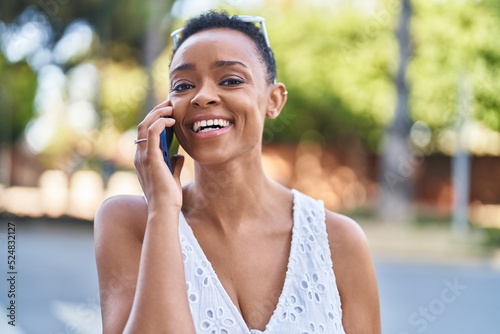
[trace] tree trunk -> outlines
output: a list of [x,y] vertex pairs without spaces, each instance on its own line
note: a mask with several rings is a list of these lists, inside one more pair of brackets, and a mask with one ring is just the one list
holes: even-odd
[[403,222],[411,219],[412,213],[411,207],[412,191],[412,178],[418,163],[412,155],[408,141],[411,124],[408,107],[408,86],[406,80],[407,67],[410,56],[410,33],[409,29],[411,13],[412,12],[410,0],[401,0],[402,6],[397,34],[400,54],[400,61],[396,79],[397,101],[394,120],[384,135],[382,142],[382,148],[381,167],[379,177],[380,187],[378,213],[380,219],[387,222]]
[[467,76],[463,75],[460,78],[457,97],[458,98],[457,113],[455,125],[457,140],[457,145],[455,154],[452,158],[452,168],[451,172],[454,197],[452,220],[452,229],[454,234],[459,237],[465,237],[469,230],[468,215],[469,211],[470,167],[471,162],[466,142],[467,138],[466,134],[466,130],[470,117],[470,111],[471,95],[469,83]]
[[[148,70],[148,87],[144,113],[147,114],[158,102],[154,93],[154,80],[152,72],[153,63],[164,49],[169,41],[169,34],[173,21],[171,14],[171,10],[175,0],[148,0],[149,12],[149,16],[148,25],[145,32],[143,48],[142,65]],[[168,71],[167,67],[164,71]],[[166,95],[163,99],[167,99]]]
[[11,174],[12,168],[11,157],[12,153],[11,152],[12,148],[11,144],[3,143],[0,142],[0,189],[3,186],[7,188],[11,185],[12,179],[12,172]]
[[6,108],[0,112],[2,119],[0,125],[0,188],[2,184],[5,188],[10,186],[12,182],[12,146],[14,145],[13,132],[13,119],[12,110],[15,110],[12,106],[11,100],[7,98],[7,87],[0,83],[0,108]]

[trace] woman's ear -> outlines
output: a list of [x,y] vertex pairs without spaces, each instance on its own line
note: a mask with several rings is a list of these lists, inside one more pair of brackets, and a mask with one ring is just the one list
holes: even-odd
[[270,89],[269,99],[266,113],[266,117],[270,119],[274,119],[279,116],[287,100],[287,96],[288,92],[287,93],[286,86],[282,83],[276,83],[271,86]]

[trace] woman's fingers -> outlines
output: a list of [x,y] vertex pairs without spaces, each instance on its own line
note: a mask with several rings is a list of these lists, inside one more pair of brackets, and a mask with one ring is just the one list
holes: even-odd
[[[175,124],[175,120],[171,118],[159,118],[146,129],[139,129],[138,134],[138,139],[147,139],[144,141],[137,142],[137,146],[135,158],[135,164],[136,168],[144,165],[145,164],[149,164],[159,160],[163,161],[162,154],[160,148],[160,135],[163,130],[167,127],[171,127]],[[146,134],[139,134],[144,133]]]
[[171,101],[168,98],[167,100],[163,101],[154,107],[149,111],[148,115],[155,112],[160,109],[166,109],[164,108],[172,107]]
[[172,111],[173,111],[171,102],[170,100],[166,100],[154,107],[148,114],[145,118],[146,118],[151,115],[158,117],[163,117],[172,116]]
[[172,127],[175,123],[175,119],[171,118],[160,118],[155,121],[147,130],[147,136],[148,140],[147,142],[148,150],[152,150],[157,149],[159,153],[159,142],[160,138],[159,137],[162,131],[167,127]]
[[166,118],[172,116],[173,110],[170,100],[166,100],[158,105],[152,109],[138,125],[138,138],[145,138],[147,134],[147,130],[151,125],[153,123],[160,118]]
[[138,135],[141,136],[145,136],[147,132],[147,130],[153,123],[159,119],[163,118],[172,119],[170,116],[172,115],[172,109],[173,108],[170,107],[166,108],[162,108],[154,111],[149,114],[139,123],[138,128]]

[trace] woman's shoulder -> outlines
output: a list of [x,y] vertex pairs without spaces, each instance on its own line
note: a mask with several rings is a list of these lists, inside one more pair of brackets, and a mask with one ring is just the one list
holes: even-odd
[[[340,271],[336,276],[341,275],[342,272],[349,272],[354,269],[358,265],[362,267],[371,262],[371,254],[366,236],[360,225],[354,220],[344,215],[327,210],[325,212],[326,227],[327,231],[332,260],[334,267]],[[345,271],[344,268],[351,268]]]
[[144,196],[138,195],[115,195],[117,196],[112,196],[105,199],[100,206],[98,212],[111,213],[119,214],[122,213],[126,213],[129,211],[135,211],[147,210],[147,204]]
[[370,333],[380,333],[380,327],[377,280],[371,253],[367,238],[360,225],[352,219],[343,215],[329,211],[326,211],[326,222],[332,262],[336,280],[342,303],[343,323],[346,332],[359,332],[370,328]]
[[105,233],[110,232],[114,234],[122,232],[133,233],[138,237],[144,234],[145,225],[147,220],[147,204],[144,197],[136,195],[120,195],[110,197],[104,200],[97,211],[94,222],[94,227],[95,231]]
[[360,225],[354,220],[346,216],[329,210],[325,210],[325,221],[331,247],[339,247],[346,246],[353,247],[364,246],[367,242],[366,236]]
[[294,206],[298,207],[303,214],[307,215],[311,213],[316,216],[324,217],[326,226],[326,231],[328,236],[328,240],[332,256],[332,260],[343,261],[348,256],[365,256],[368,243],[364,232],[359,224],[354,220],[346,216],[329,210],[324,207],[324,202],[294,189],[292,190],[295,194],[294,199]]
[[354,220],[344,215],[326,210],[326,226],[327,230],[332,262],[340,291],[349,289],[349,287],[360,288],[354,283],[359,279],[363,281],[375,279],[373,272],[373,262],[371,253],[367,238],[360,225]]

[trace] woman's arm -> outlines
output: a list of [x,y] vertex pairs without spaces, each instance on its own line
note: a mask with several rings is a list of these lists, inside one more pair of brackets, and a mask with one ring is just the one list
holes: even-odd
[[364,233],[356,222],[344,216],[327,211],[326,216],[327,228],[335,276],[341,299],[343,325],[346,333],[367,334],[377,334],[381,333],[379,301],[376,275],[368,244]]
[[169,221],[178,219],[178,215],[164,216],[159,219],[152,217],[148,218],[144,199],[138,196],[121,196],[111,198],[105,201],[96,215],[95,224],[95,244],[104,333],[195,333],[188,304],[182,256],[178,235],[177,224],[168,224]]
[[172,158],[174,170],[173,175],[164,162],[159,147],[159,136],[165,127],[172,127],[175,121],[171,118],[164,118],[173,114],[171,106],[168,100],[152,110],[138,127],[138,138],[148,138],[138,144],[135,160],[136,171],[147,201],[140,197],[122,196],[105,201],[97,213],[95,221],[95,237],[97,264],[100,286],[104,333],[195,333],[187,296],[183,261],[179,237],[178,224],[180,211],[182,206],[182,189],[179,178],[183,163],[183,156]]

